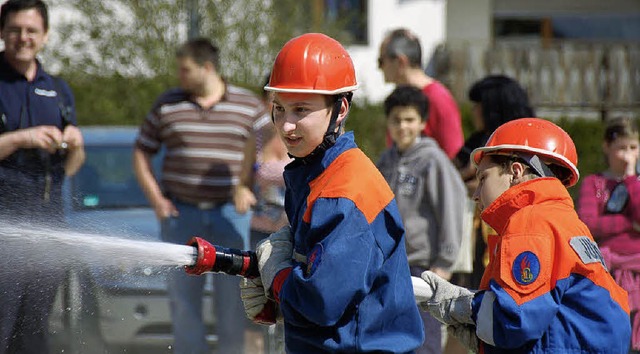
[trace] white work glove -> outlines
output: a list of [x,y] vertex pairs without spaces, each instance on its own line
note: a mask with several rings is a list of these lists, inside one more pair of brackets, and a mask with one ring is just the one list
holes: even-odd
[[460,343],[473,353],[478,353],[479,350],[478,345],[478,338],[476,335],[476,327],[472,325],[452,325],[446,327],[449,335],[457,338]]
[[274,279],[278,272],[284,269],[292,266],[293,245],[291,239],[291,228],[287,225],[258,243],[256,248],[256,252],[258,260],[258,266],[261,276],[262,283],[265,290],[265,294],[269,299],[273,299],[272,287]]
[[276,322],[276,315],[277,310],[274,302],[266,297],[264,288],[260,277],[252,279],[244,278],[240,281],[241,297],[246,315],[252,321],[265,324],[272,324]]
[[424,310],[429,312],[435,318],[444,324],[450,325],[469,324],[475,324],[471,318],[472,312],[472,300],[475,293],[463,287],[457,286],[452,284],[430,271],[425,271],[420,275],[433,294],[429,300],[419,302],[419,306]]

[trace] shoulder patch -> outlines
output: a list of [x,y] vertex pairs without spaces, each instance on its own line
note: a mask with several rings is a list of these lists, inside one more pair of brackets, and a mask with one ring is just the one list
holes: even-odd
[[311,276],[315,271],[320,264],[322,258],[323,248],[322,244],[318,243],[313,248],[307,258],[307,264],[306,275]]
[[553,251],[554,247],[552,238],[545,234],[528,233],[504,236],[499,241],[499,250],[493,262],[499,262],[499,274],[500,286],[505,289],[518,305],[530,300],[548,291],[554,285],[551,275],[554,264]]
[[597,263],[601,263],[604,268],[607,269],[604,259],[595,241],[586,236],[573,236],[569,241],[570,245],[580,258],[584,264]]
[[540,262],[537,256],[533,252],[529,251],[526,251],[521,253],[514,259],[512,267],[512,273],[515,281],[522,285],[527,285],[533,283],[538,277],[540,273]]

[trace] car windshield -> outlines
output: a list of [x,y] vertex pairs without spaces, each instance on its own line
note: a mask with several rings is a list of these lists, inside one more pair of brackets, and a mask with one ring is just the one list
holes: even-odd
[[138,184],[132,168],[132,146],[123,146],[85,146],[86,160],[82,167],[74,177],[71,182],[74,209],[108,209],[121,208],[148,207],[149,204]]

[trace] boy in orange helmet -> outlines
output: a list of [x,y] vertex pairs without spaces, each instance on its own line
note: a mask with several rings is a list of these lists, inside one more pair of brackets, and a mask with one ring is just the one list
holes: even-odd
[[241,285],[245,311],[250,319],[262,321],[269,317],[267,299],[275,300],[279,305],[285,323],[285,344],[287,352],[296,353],[343,352],[410,353],[423,342],[423,327],[413,295],[412,286],[406,255],[402,222],[392,191],[378,170],[356,145],[352,133],[343,133],[343,126],[350,107],[352,93],[357,87],[354,67],[349,55],[339,42],[322,34],[310,33],[291,39],[280,51],[275,61],[269,83],[264,89],[273,93],[272,117],[276,130],[294,161],[287,166],[284,173],[286,188],[285,207],[290,224],[261,242],[256,249],[261,277],[253,280],[245,279]]
[[566,187],[574,186],[579,177],[576,149],[569,135],[553,123],[539,118],[522,118],[505,123],[492,134],[485,146],[474,150],[470,156],[477,169],[476,175],[479,181],[474,197],[482,211],[481,217],[499,234],[489,239],[490,259],[477,292],[453,285],[429,271],[422,274],[423,279],[432,292],[432,298],[419,304],[442,322],[450,326],[450,330],[473,350],[485,353],[568,353],[627,353],[630,340],[629,308],[626,292],[616,284],[608,272],[598,248],[585,224],[579,220]]

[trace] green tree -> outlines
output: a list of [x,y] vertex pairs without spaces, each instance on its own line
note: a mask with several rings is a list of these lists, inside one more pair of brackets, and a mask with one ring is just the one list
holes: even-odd
[[[55,4],[55,8],[71,15],[55,19],[58,23],[45,54],[47,66],[56,68],[74,89],[78,104],[78,114],[81,124],[137,124],[161,92],[176,82],[172,79],[175,66],[174,51],[187,37],[189,22],[187,0],[61,0]],[[271,67],[276,53],[287,40],[296,35],[311,31],[322,32],[339,39],[344,36],[341,23],[324,21],[317,1],[280,0],[199,0],[198,7],[200,18],[200,35],[213,40],[221,49],[221,72],[229,81],[258,91]]]

